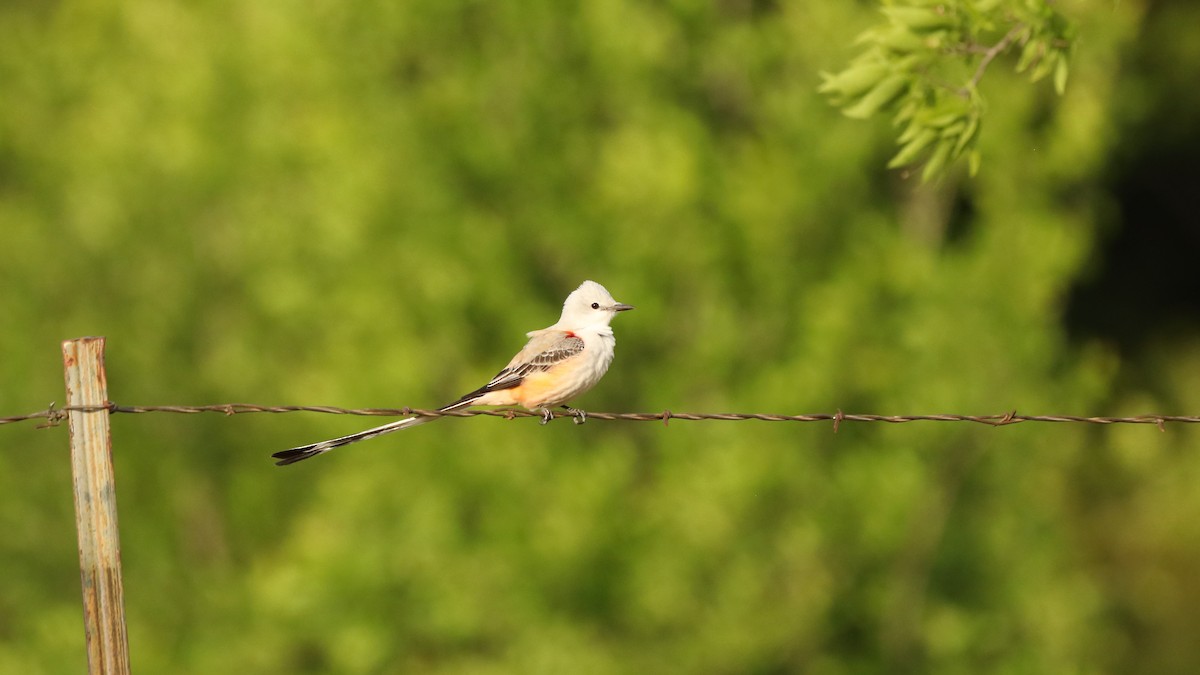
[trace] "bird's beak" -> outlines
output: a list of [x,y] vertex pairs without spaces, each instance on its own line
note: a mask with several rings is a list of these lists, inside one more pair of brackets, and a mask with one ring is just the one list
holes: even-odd
[[634,309],[633,306],[621,303],[616,303],[609,308],[613,311],[618,312],[625,311]]

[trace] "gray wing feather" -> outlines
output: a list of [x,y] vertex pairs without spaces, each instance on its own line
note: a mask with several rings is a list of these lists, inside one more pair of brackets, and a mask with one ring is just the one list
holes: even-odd
[[585,344],[582,338],[565,333],[560,339],[556,340],[530,356],[518,359],[502,370],[490,381],[486,388],[493,390],[513,387],[531,373],[549,370],[553,366],[582,352]]
[[584,340],[570,333],[559,331],[537,331],[531,334],[532,339],[520,353],[486,385],[465,395],[457,401],[442,409],[450,409],[459,407],[488,392],[514,388],[520,385],[524,378],[533,373],[545,371],[558,364],[582,352],[585,345]]

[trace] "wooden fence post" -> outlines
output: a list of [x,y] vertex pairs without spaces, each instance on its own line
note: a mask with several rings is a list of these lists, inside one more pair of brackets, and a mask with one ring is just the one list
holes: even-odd
[[106,376],[104,368],[105,337],[85,337],[62,342],[66,387],[66,405],[78,407],[96,407],[95,411],[68,410],[74,494],[80,561],[88,668],[89,674],[129,674],[128,649],[125,621],[115,487],[111,457],[112,450],[109,419]]

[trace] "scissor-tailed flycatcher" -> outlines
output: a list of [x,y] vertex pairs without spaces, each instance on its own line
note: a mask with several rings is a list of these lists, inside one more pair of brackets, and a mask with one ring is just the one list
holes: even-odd
[[[520,406],[543,412],[543,425],[551,419],[550,407],[561,405],[591,389],[606,372],[614,356],[615,339],[609,323],[617,312],[633,309],[630,305],[616,302],[604,287],[594,281],[586,281],[566,298],[559,321],[550,327],[528,333],[529,342],[492,380],[482,387],[439,409],[442,413],[475,405]],[[312,457],[341,446],[430,422],[440,418],[419,416],[408,418],[342,437],[274,453],[278,465],[286,465]],[[580,422],[584,419],[583,411],[578,411]]]

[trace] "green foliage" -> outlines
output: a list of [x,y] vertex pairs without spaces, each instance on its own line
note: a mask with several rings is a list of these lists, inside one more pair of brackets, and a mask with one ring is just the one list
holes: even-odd
[[[1062,298],[1083,274],[1106,218],[1119,61],[1141,24],[1135,3],[1078,8],[1082,41],[1061,106],[1048,107],[1022,78],[990,77],[989,134],[972,136],[990,168],[969,184],[899,188],[879,165],[889,141],[844,124],[811,82],[847,40],[843,29],[875,18],[856,3],[717,2],[485,3],[472,0],[413,0],[401,3],[63,2],[0,5],[0,321],[0,413],[32,411],[62,397],[58,341],[83,334],[107,335],[110,394],[123,404],[249,402],[401,407],[438,405],[489,378],[534,329],[553,323],[566,291],[592,277],[638,309],[616,319],[617,357],[603,383],[577,404],[591,410],[1104,413],[1196,408],[1196,343],[1170,344],[1178,371],[1162,394],[1120,389],[1121,358],[1102,344],[1072,344],[1061,326]],[[443,421],[280,469],[270,452],[361,428],[374,420],[317,415],[182,416],[114,416],[114,452],[133,670],[143,673],[993,673],[1134,672],[1152,656],[1159,672],[1194,672],[1200,515],[1196,430],[1059,426],[854,425],[741,423],[553,423],[485,418]],[[85,666],[65,429],[0,426],[0,673],[79,673]]]
[[1075,29],[1050,0],[900,0],[886,3],[882,10],[887,22],[863,33],[858,41],[865,49],[841,72],[824,75],[819,91],[829,96],[849,118],[864,119],[879,113],[890,114],[900,132],[896,142],[902,147],[887,164],[890,169],[923,163],[922,182],[943,175],[949,166],[965,154],[972,177],[979,171],[980,155],[976,142],[987,106],[979,87],[992,60],[1010,52],[1020,52],[1015,68],[1035,82],[1053,73],[1054,88],[1060,96],[1065,90]]

